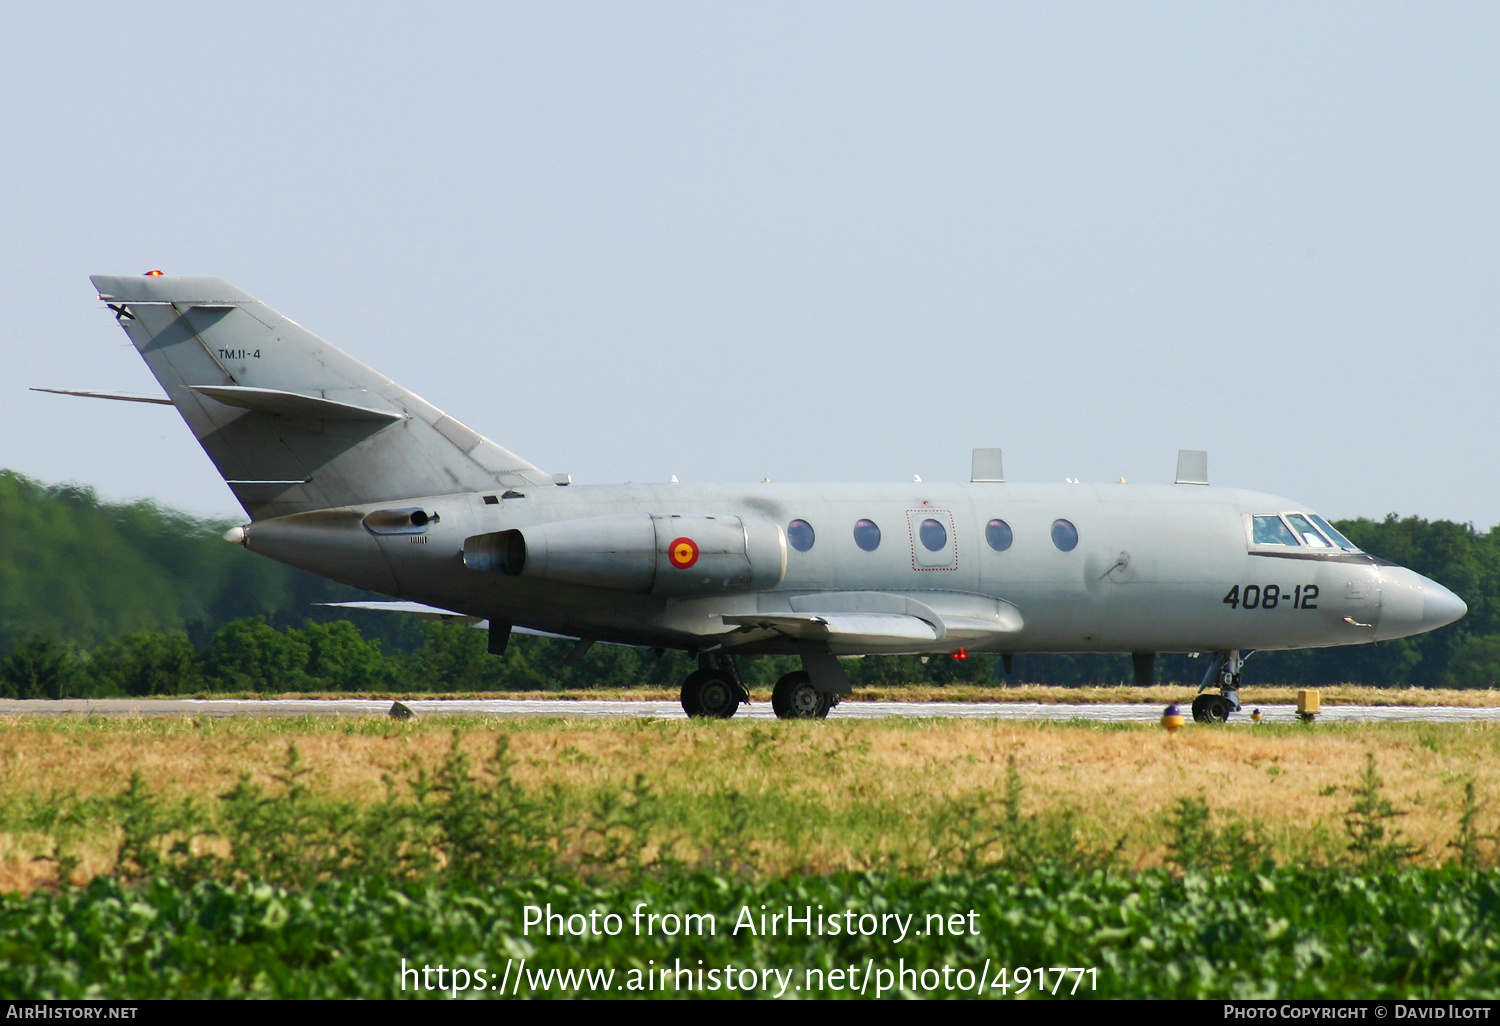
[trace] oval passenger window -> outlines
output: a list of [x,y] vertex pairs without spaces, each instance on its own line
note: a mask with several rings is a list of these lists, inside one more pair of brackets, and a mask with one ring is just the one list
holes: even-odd
[[1065,519],[1059,519],[1054,522],[1051,531],[1051,537],[1056,547],[1063,552],[1070,552],[1078,545],[1079,537],[1076,527],[1069,521]]
[[986,524],[985,535],[987,543],[994,551],[1001,552],[1006,551],[1013,543],[1013,534],[1011,528],[1005,521],[998,519],[993,519]]
[[807,552],[813,547],[815,540],[815,533],[811,525],[806,520],[796,519],[788,523],[787,532],[788,541],[794,549],[800,552]]
[[919,530],[919,536],[924,547],[931,551],[936,552],[944,548],[947,543],[947,531],[941,523],[934,519],[927,519],[921,522]]
[[881,532],[877,525],[869,519],[859,519],[854,526],[853,535],[857,545],[864,551],[873,552],[878,548],[881,540]]

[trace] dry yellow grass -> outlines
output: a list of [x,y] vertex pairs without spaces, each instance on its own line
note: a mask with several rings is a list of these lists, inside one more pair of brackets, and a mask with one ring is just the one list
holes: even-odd
[[[415,765],[435,766],[449,750],[454,728],[477,761],[492,752],[499,733],[508,735],[516,779],[531,792],[556,794],[549,808],[560,826],[583,815],[597,794],[643,780],[693,843],[712,846],[726,794],[733,791],[751,807],[749,837],[764,869],[863,867],[891,863],[918,864],[932,845],[936,813],[959,802],[1003,797],[1008,759],[1014,756],[1024,783],[1026,812],[1074,808],[1086,833],[1101,846],[1123,836],[1125,866],[1158,865],[1167,855],[1165,822],[1180,796],[1202,796],[1213,809],[1259,825],[1282,861],[1321,859],[1340,845],[1350,793],[1373,751],[1388,799],[1407,813],[1396,825],[1435,862],[1450,858],[1465,781],[1473,780],[1483,805],[1480,828],[1495,834],[1500,778],[1500,724],[1388,724],[1211,728],[1191,725],[1173,738],[1154,726],[944,720],[816,722],[601,721],[431,717],[407,723],[371,719],[48,719],[0,717],[0,787],[12,820],[18,802],[113,796],[136,771],[163,797],[212,803],[244,774],[268,787],[294,741],[318,794],[359,802],[384,796],[386,777],[403,778]],[[48,877],[38,834],[0,831],[0,889],[27,888]],[[112,839],[103,836],[85,852],[85,870],[106,868]]]

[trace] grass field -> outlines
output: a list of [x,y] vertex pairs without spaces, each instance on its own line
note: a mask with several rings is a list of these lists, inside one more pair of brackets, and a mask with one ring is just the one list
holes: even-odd
[[[1421,724],[1188,727],[1172,738],[1153,726],[926,720],[751,722],[438,717],[178,718],[0,717],[0,997],[455,997],[455,991],[401,989],[403,964],[463,967],[468,987],[514,973],[518,996],[592,996],[607,972],[609,997],[669,995],[652,966],[739,966],[738,982],[706,996],[856,996],[824,985],[830,973],[861,965],[880,987],[914,996],[1014,997],[1025,966],[1093,968],[1084,997],[1492,997],[1500,992],[1500,871],[1496,867],[1499,724]],[[974,931],[916,937],[744,935],[729,930],[750,909],[787,907],[915,916],[973,914]],[[525,906],[547,903],[566,914],[647,909],[716,918],[717,934],[547,935],[525,929]],[[1006,991],[975,983],[1006,966]],[[555,974],[587,968],[594,983]],[[903,983],[902,965],[929,972]],[[945,966],[962,987],[939,984]]]
[[[1213,836],[1234,836],[1243,863],[1267,856],[1287,865],[1336,865],[1345,860],[1351,841],[1350,815],[1373,769],[1387,814],[1374,825],[1413,849],[1412,863],[1430,866],[1455,860],[1466,815],[1473,857],[1493,861],[1500,789],[1500,724],[1269,725],[1233,731],[1191,726],[1172,738],[1154,726],[927,720],[794,722],[614,721],[428,717],[402,724],[385,718],[0,718],[0,890],[23,890],[55,880],[56,862],[36,861],[60,843],[76,858],[79,879],[111,869],[120,845],[120,798],[132,785],[199,833],[199,845],[221,845],[224,800],[242,780],[268,797],[287,791],[289,751],[296,749],[296,785],[306,801],[351,812],[409,804],[456,755],[465,759],[476,782],[489,786],[497,770],[529,801],[561,864],[587,862],[605,824],[618,820],[643,861],[665,858],[691,865],[733,863],[759,875],[877,869],[928,874],[1003,862],[1017,845],[1006,825],[1022,818],[1080,858],[1105,858],[1124,870],[1167,865],[1186,810]],[[507,749],[505,766],[487,765],[502,737]]]
[[[759,882],[694,871],[604,883],[528,878],[490,883],[399,884],[369,875],[294,889],[244,883],[151,881],[129,886],[104,878],[64,892],[0,897],[0,997],[492,998],[504,997],[756,997],[806,998],[944,997],[1072,1001],[1093,998],[1461,998],[1494,1000],[1500,993],[1500,877],[1495,872],[1411,869],[1357,877],[1292,869],[1178,877],[1162,872],[1081,875],[1046,868],[1029,875],[999,872],[931,878],[852,873]],[[916,937],[745,935],[730,932],[744,909],[792,908],[911,915],[924,931],[929,915],[973,913],[974,932]],[[633,909],[714,917],[717,929],[689,934],[550,935],[525,927],[525,907],[547,905],[563,913],[614,912],[628,924]],[[443,989],[419,990],[420,977],[401,970],[441,964],[449,971]]]

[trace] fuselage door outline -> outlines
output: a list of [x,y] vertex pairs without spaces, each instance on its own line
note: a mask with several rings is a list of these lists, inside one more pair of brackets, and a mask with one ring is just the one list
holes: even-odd
[[925,507],[906,509],[913,571],[949,571],[958,569],[958,556],[956,523],[950,510]]

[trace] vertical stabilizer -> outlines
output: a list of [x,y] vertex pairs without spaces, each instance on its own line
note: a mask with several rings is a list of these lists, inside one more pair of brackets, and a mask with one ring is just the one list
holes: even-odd
[[254,520],[337,506],[518,485],[552,485],[552,478],[223,280],[206,276],[100,276],[90,279],[242,505]]

